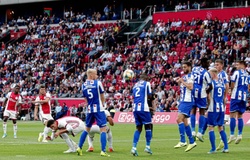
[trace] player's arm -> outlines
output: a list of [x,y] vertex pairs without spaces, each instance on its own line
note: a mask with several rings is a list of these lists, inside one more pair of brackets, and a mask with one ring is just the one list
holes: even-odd
[[227,95],[229,88],[229,83],[226,83],[225,85],[225,89],[224,100],[224,104],[226,104],[227,99]]
[[206,107],[207,109],[210,104],[210,102],[211,96],[210,98],[210,94],[211,93],[207,94],[207,107]]
[[6,97],[3,102],[3,107],[2,111],[4,111],[5,110],[8,98]]
[[44,100],[40,100],[32,101],[32,103],[48,103],[50,99],[50,97],[48,97]]
[[205,72],[205,75],[204,76],[207,83],[206,93],[209,94],[210,92],[213,88],[212,83],[212,79],[209,73],[210,72]]
[[34,113],[34,119],[37,120],[38,120],[38,116],[37,118],[39,104],[35,104]]
[[114,126],[114,122],[111,116],[109,116],[108,115],[107,120],[111,126]]

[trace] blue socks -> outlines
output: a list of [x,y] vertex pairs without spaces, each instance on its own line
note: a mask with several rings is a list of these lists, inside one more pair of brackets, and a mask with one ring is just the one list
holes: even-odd
[[185,130],[187,135],[189,139],[189,143],[192,144],[194,143],[194,141],[191,130],[190,126],[188,125],[189,126],[185,126]]
[[208,125],[207,118],[206,116],[204,120],[204,125],[201,133],[203,134],[201,135],[204,135],[207,128],[207,123]]
[[230,118],[230,135],[234,135],[234,133],[236,125],[236,119],[234,118]]
[[103,152],[106,152],[106,133],[105,132],[101,132],[100,136],[101,148]]
[[182,122],[178,124],[180,136],[180,142],[185,143],[186,142],[185,137],[185,127],[183,122]]
[[191,127],[192,131],[195,131],[195,126],[196,118],[194,114],[192,114],[190,115],[190,119]]
[[224,145],[224,149],[228,149],[227,137],[225,132],[223,129],[221,132],[220,130],[220,135],[222,142],[223,140]]
[[215,134],[213,130],[212,130],[210,131],[209,132],[209,137],[212,149],[211,150],[211,151],[215,151],[216,150],[215,143]]
[[137,129],[134,133],[133,143],[133,147],[137,148],[136,147],[140,137],[141,131],[140,133]]
[[84,130],[81,135],[80,138],[79,142],[78,147],[82,149],[82,147],[88,134],[88,132]]
[[145,131],[146,133],[145,137],[146,135],[146,146],[150,146],[150,144],[152,137],[152,131],[151,130],[147,130]]
[[202,133],[205,121],[205,116],[204,115],[200,115],[199,120],[199,128],[198,132],[201,133]]
[[242,135],[242,134],[244,123],[242,118],[239,118],[238,121],[238,135]]

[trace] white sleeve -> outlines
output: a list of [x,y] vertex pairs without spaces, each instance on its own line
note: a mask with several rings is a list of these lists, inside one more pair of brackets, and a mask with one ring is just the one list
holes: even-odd
[[106,117],[110,117],[111,115],[109,111],[108,110],[104,110]]
[[20,95],[18,98],[18,103],[22,103],[22,97]]
[[47,92],[46,94],[46,98],[52,99],[51,98],[51,94]]
[[146,87],[147,85],[147,91],[148,95],[151,95],[152,93],[151,85],[150,82],[147,82]]
[[6,96],[7,99],[9,99],[11,94],[11,92],[9,92]]
[[204,77],[207,83],[207,84],[211,84],[212,82],[211,76],[210,76],[209,72],[205,72]]
[[239,72],[237,71],[235,71],[231,77],[231,81],[234,82],[235,82],[238,76]]
[[[40,99],[38,95],[35,100],[35,101],[39,101]],[[39,105],[41,103],[35,103],[35,105]]]
[[189,78],[187,79],[187,83],[194,83],[194,76],[191,74]]

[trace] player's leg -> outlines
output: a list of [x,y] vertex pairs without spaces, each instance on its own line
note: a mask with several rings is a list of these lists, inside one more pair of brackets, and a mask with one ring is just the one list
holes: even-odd
[[189,140],[189,144],[186,149],[185,152],[187,152],[191,150],[197,146],[196,142],[195,141],[193,136],[192,135],[191,129],[187,119],[188,117],[189,116],[185,116],[184,120],[185,130],[187,136]]
[[[217,120],[218,130],[220,134],[220,138],[223,144],[221,148],[220,149],[224,148],[222,151],[222,153],[226,153],[230,152],[228,150],[227,137],[226,133],[224,129],[225,121],[225,116],[224,112],[217,113],[219,114],[218,122]],[[218,146],[216,149],[217,151]]]
[[190,113],[190,119],[192,134],[195,138],[196,137],[196,133],[195,129],[196,123],[196,116],[197,106],[193,106],[193,107]]
[[17,138],[17,123],[16,119],[12,119],[13,125],[14,138]]
[[[225,126],[228,121],[229,121],[230,117],[229,115],[225,115],[224,120],[224,122],[223,129],[226,134],[226,131]],[[217,148],[215,149],[218,151],[222,149],[223,147],[224,149],[224,143],[221,137],[220,135],[220,138],[221,140]]]
[[244,125],[243,118],[242,117],[242,113],[238,112],[237,111],[238,125],[238,134],[236,140],[235,139],[235,144],[239,144],[242,139],[242,133]]
[[216,151],[215,137],[214,126],[216,125],[216,121],[218,116],[217,113],[209,112],[208,115],[208,124],[209,134],[209,138],[211,146],[211,150],[207,153],[210,154],[215,153]]
[[202,142],[204,142],[202,131],[203,131],[203,128],[206,122],[205,111],[207,103],[207,102],[206,98],[200,98],[198,103],[197,104],[199,108],[199,115],[200,113],[199,118],[199,127],[197,135],[196,135],[198,139]]
[[152,154],[152,152],[150,148],[151,141],[152,137],[151,124],[151,123],[147,124],[144,124],[145,130],[146,144],[145,150],[144,151],[150,154]]
[[100,130],[99,126],[95,125],[94,124],[91,128],[87,137],[89,147],[88,148],[86,151],[89,152],[93,152],[94,150],[93,142],[94,140],[94,135],[96,134],[100,134]]
[[93,123],[94,123],[95,119],[94,115],[92,114],[94,113],[89,113],[88,115],[87,113],[86,122],[85,120],[86,128],[81,134],[78,145],[77,151],[78,155],[80,155],[81,157],[82,153],[82,147],[88,134],[89,133]]
[[69,134],[64,133],[59,136],[63,137],[61,138],[64,139],[69,148],[69,149],[63,152],[64,153],[72,153],[76,152],[75,147],[72,141],[68,135]]
[[106,153],[107,135],[106,130],[107,132],[106,125],[107,121],[106,116],[104,112],[105,111],[97,113],[96,112],[95,117],[97,124],[100,128],[100,137],[101,147],[101,151],[100,155],[103,156],[108,157],[111,156]]
[[7,136],[7,119],[8,121],[10,114],[8,110],[7,112],[6,108],[4,112],[3,125],[3,133],[4,131],[2,138],[8,137]]
[[107,126],[107,139],[109,147],[109,152],[113,152],[114,151],[113,146],[113,141],[111,128]]
[[232,100],[231,98],[230,105],[230,138],[229,136],[228,144],[229,144],[236,139],[235,135],[234,135],[236,124],[236,119],[238,108],[237,100]]
[[137,144],[139,140],[142,129],[142,126],[143,124],[140,117],[140,112],[137,111],[133,112],[133,114],[135,119],[136,129],[134,133],[133,139],[133,143],[131,151],[131,154],[135,155],[133,156],[138,156],[137,148]]
[[[187,145],[185,137],[185,126],[184,121],[185,117],[184,114],[180,113],[178,113],[178,116],[176,121],[177,121],[179,132],[180,136],[180,140],[178,144],[173,147],[175,148],[179,148],[183,147]],[[179,110],[180,112],[181,105],[179,105]]]
[[207,129],[207,123],[208,125],[207,120],[207,112],[205,112],[205,117],[204,121],[205,119],[202,131],[201,133],[203,137]]

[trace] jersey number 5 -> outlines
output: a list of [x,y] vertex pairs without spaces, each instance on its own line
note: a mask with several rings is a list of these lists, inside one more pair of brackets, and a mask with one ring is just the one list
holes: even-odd
[[91,89],[87,89],[88,98],[91,99],[93,98],[93,92],[92,94]]

